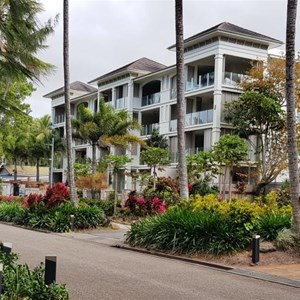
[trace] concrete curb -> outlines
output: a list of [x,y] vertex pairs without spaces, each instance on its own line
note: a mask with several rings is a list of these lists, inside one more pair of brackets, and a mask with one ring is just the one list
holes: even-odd
[[227,272],[231,274],[241,276],[248,277],[273,283],[280,284],[297,288],[300,288],[300,281],[296,280],[293,280],[286,278],[274,275],[243,269],[236,268],[220,264],[184,257],[164,253],[156,251],[139,248],[136,248],[121,244],[116,245],[110,247],[118,248],[123,250],[132,251],[144,254],[148,254],[169,259],[172,259],[194,264],[202,265],[202,266],[215,269],[219,271]]

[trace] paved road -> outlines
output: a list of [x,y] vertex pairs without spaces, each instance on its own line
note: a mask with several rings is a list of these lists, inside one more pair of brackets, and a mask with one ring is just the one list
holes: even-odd
[[32,231],[0,224],[0,240],[13,243],[14,251],[20,253],[22,261],[26,261],[32,266],[44,260],[44,255],[58,255],[58,265],[57,276],[58,282],[66,283],[70,291],[71,299],[86,300],[117,299],[165,300],[222,299],[239,300],[243,299],[248,300],[252,299],[277,300],[299,300],[300,289],[267,282],[241,276],[196,265],[114,248],[104,243],[69,237]]

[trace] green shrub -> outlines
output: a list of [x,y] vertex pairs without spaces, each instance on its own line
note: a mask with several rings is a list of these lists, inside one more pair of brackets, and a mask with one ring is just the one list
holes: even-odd
[[[114,210],[114,199],[112,200],[98,200],[85,198],[81,198],[80,201],[80,203],[84,203],[89,205],[90,206],[95,206],[103,210],[106,216],[113,216]],[[118,201],[117,205],[120,205],[120,201]]]
[[276,247],[282,250],[288,250],[295,247],[296,245],[296,237],[294,233],[293,233],[291,229],[283,228],[285,229],[283,229],[279,231],[276,239],[275,242]]
[[256,221],[254,230],[263,238],[267,240],[274,240],[277,238],[278,232],[284,228],[290,228],[291,226],[291,215],[280,213],[268,213],[270,214],[260,215]]
[[126,241],[133,246],[141,246],[160,250],[171,251],[177,253],[194,253],[199,251],[217,254],[226,253],[230,253],[246,247],[249,243],[250,239],[243,228],[238,228],[219,214],[206,211],[193,211],[182,208],[171,208],[164,214],[149,218],[132,225],[131,229],[127,234]]
[[17,223],[24,218],[25,212],[24,210],[19,203],[4,201],[6,202],[0,202],[0,221],[9,222],[13,222]]
[[51,300],[65,300],[69,299],[68,292],[65,285],[61,285],[54,283],[48,286],[44,282],[44,273],[45,273],[43,265],[41,264],[36,268],[34,270],[30,270],[27,264],[16,264],[15,261],[18,255],[12,254],[7,255],[0,251],[0,263],[4,263],[3,276],[3,287],[1,295],[1,300],[20,299],[28,299]]

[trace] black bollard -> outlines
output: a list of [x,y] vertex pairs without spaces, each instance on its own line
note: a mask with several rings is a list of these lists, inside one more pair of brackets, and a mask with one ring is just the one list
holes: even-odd
[[12,250],[12,243],[7,242],[3,242],[2,245],[1,250],[6,254],[11,254]]
[[70,216],[71,226],[71,231],[74,231],[74,225],[75,215],[71,214]]
[[257,264],[259,262],[260,242],[260,236],[258,235],[254,235],[252,239],[252,262],[253,264]]
[[3,268],[3,264],[0,264],[0,295],[2,291],[2,286],[3,274],[2,276]]
[[56,260],[57,260],[56,256],[46,256],[45,259],[45,283],[46,285],[50,285],[51,283],[55,283],[56,279]]

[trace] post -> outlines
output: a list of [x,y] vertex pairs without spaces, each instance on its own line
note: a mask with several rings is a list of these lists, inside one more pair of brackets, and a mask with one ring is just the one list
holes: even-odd
[[70,216],[71,226],[71,231],[74,231],[74,225],[75,215],[71,214]]
[[3,274],[3,264],[0,263],[0,294],[1,296],[2,289],[2,285],[3,277],[2,272]]
[[12,243],[4,242],[3,241],[1,248],[2,251],[6,254],[10,254],[12,251]]
[[50,183],[50,187],[54,186],[53,185],[53,175],[54,159],[54,137],[52,137],[51,148],[51,158],[50,173],[50,179],[49,177],[50,181],[49,179]]
[[260,249],[259,251],[260,245],[260,236],[258,235],[254,235],[252,239],[252,262],[253,264],[257,264],[259,261],[259,253]]
[[50,285],[50,284],[55,282],[56,280],[56,267],[57,257],[55,256],[46,256],[45,259],[45,283],[46,285]]

